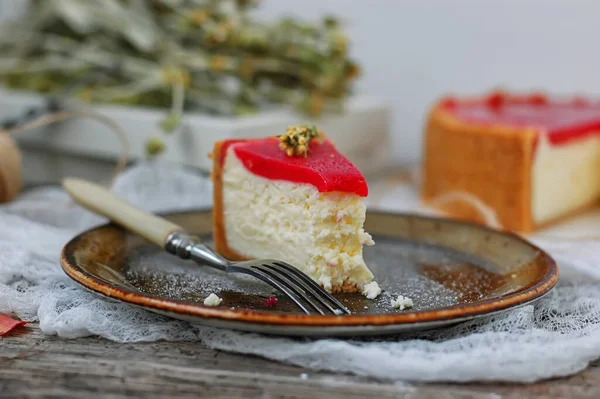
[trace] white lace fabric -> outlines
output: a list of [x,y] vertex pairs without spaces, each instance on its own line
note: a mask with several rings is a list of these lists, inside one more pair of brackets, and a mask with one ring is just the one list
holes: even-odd
[[[11,314],[28,321],[39,321],[42,332],[68,338],[96,335],[118,342],[165,341],[196,341],[215,349],[256,355],[317,370],[344,372],[388,380],[441,381],[478,381],[485,380],[525,382],[572,374],[583,369],[593,360],[600,358],[600,241],[533,237],[532,241],[550,253],[559,262],[561,277],[558,286],[549,294],[536,303],[499,315],[468,322],[446,329],[381,338],[345,340],[339,339],[304,340],[263,336],[255,334],[209,328],[164,317],[120,302],[108,300],[82,290],[64,274],[59,265],[60,250],[76,233],[104,221],[73,204],[60,188],[40,188],[23,195],[16,201],[0,208],[0,313]],[[159,164],[142,163],[130,169],[118,179],[114,191],[140,207],[152,211],[187,210],[210,205],[212,186],[207,179],[177,167]],[[409,186],[395,190],[380,204],[383,209],[426,211],[419,207]]]

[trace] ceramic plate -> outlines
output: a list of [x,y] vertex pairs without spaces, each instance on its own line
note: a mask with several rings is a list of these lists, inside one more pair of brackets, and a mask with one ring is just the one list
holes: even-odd
[[[349,336],[389,334],[405,331],[440,327],[506,310],[530,303],[548,292],[558,280],[557,265],[547,254],[517,236],[462,222],[405,214],[368,212],[365,229],[373,235],[377,245],[364,248],[365,259],[384,292],[376,299],[370,300],[359,294],[341,294],[337,296],[354,314],[346,316],[311,316],[303,314],[285,297],[278,295],[275,307],[266,307],[265,300],[275,294],[271,287],[248,276],[227,275],[192,262],[178,259],[111,223],[85,232],[71,240],[64,248],[61,261],[63,269],[72,279],[93,292],[173,317],[212,326],[280,335],[325,336]],[[165,215],[210,243],[212,223],[211,210]],[[401,311],[392,308],[389,301],[398,294],[413,298],[414,308]],[[212,292],[224,299],[219,307],[205,307],[203,301]]]

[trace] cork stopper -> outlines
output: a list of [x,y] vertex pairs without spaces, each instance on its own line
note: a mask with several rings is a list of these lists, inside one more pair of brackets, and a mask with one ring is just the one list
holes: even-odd
[[0,203],[8,202],[17,196],[21,188],[21,154],[18,148],[10,136],[5,133],[0,133]]

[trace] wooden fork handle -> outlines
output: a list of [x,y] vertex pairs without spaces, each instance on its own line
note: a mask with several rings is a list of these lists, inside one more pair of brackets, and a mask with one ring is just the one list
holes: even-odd
[[79,204],[89,210],[106,217],[115,223],[161,247],[164,249],[168,236],[175,231],[183,231],[183,228],[165,219],[135,207],[131,204],[118,197],[107,189],[101,186],[85,180],[77,178],[65,178],[62,184],[67,193]]

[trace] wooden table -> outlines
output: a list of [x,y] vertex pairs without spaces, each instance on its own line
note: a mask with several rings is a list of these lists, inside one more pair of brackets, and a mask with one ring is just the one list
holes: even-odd
[[231,354],[209,349],[198,343],[152,343],[120,344],[98,338],[64,339],[43,335],[36,324],[17,329],[8,336],[0,339],[0,398],[37,398],[42,397],[65,398],[152,398],[156,397],[175,398],[228,398],[233,397],[256,398],[409,398],[413,399],[428,398],[494,399],[503,398],[600,398],[600,361],[594,364],[584,372],[572,377],[528,385],[508,384],[429,384],[378,382],[367,378],[321,372],[315,372],[250,356]]

